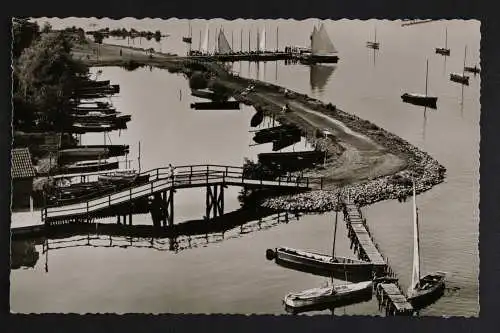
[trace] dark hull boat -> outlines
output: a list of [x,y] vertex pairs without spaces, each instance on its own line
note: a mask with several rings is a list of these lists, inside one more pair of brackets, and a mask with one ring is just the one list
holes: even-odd
[[421,278],[420,279],[413,293],[414,294],[409,295],[408,300],[413,307],[418,310],[432,303],[442,296],[444,292],[445,288],[445,274],[440,272],[429,274]]
[[408,93],[404,93],[401,97],[403,101],[403,102],[410,103],[416,105],[428,107],[435,109],[437,108],[437,97],[432,97],[427,95],[428,81],[428,61],[427,59],[426,66],[426,73],[425,90],[425,94]]
[[315,26],[311,36],[311,46],[310,53],[303,53],[299,59],[301,63],[307,64],[330,63],[338,63],[339,58],[336,54],[337,52],[323,24],[321,24],[318,30]]
[[368,48],[375,49],[379,49],[380,44],[377,42],[367,42],[366,45]]
[[191,108],[197,110],[239,110],[240,108],[240,102],[236,101],[229,101],[225,102],[211,102],[193,103],[191,104]]
[[312,54],[310,55],[303,55],[299,60],[301,63],[306,64],[331,63],[337,63],[339,59],[339,57],[335,55],[316,55]]
[[463,84],[464,85],[469,85],[469,76],[467,76],[463,74],[455,73],[451,73],[450,76],[450,80],[454,82]]
[[83,81],[78,84],[80,88],[89,87],[105,87],[110,85],[110,80],[89,80],[87,81]]
[[437,272],[420,277],[420,267],[419,222],[416,200],[416,195],[415,184],[413,181],[413,230],[414,242],[413,251],[414,249],[413,258],[412,279],[410,287],[407,294],[407,298],[411,305],[416,309],[422,308],[436,300],[442,295],[445,287],[445,273]]
[[192,42],[192,38],[190,37],[183,37],[182,40],[184,43],[191,44]]
[[116,113],[112,113],[108,114],[101,112],[90,111],[90,112],[77,113],[73,113],[69,115],[69,118],[74,121],[88,120],[92,120],[96,121],[103,120],[107,121],[115,119],[117,115]]
[[251,127],[256,127],[260,125],[264,119],[264,112],[259,110],[258,110],[251,119],[251,121],[250,123]]
[[446,27],[445,34],[445,46],[441,48],[435,48],[435,53],[438,54],[445,56],[450,56],[450,50],[451,49],[447,48],[447,29]]
[[334,257],[307,251],[300,250],[284,247],[280,247],[273,250],[269,248],[266,252],[266,257],[270,260],[274,259],[277,264],[293,269],[313,273],[318,275],[329,276],[335,275],[343,279],[346,274],[352,280],[357,280],[357,278],[371,278],[374,267],[372,263],[364,261],[341,257]]
[[446,56],[450,56],[450,49],[444,48],[436,48],[435,51],[436,54],[438,54]]
[[475,75],[480,73],[480,69],[476,66],[473,67],[465,66],[464,69],[465,72],[469,72],[474,74]]
[[90,123],[76,122],[68,129],[75,133],[97,132],[104,132],[113,130],[116,127],[111,124],[107,123]]
[[217,101],[222,102],[227,101],[228,97],[211,91],[205,90],[193,89],[191,93],[191,95],[197,97],[207,99],[214,101]]
[[80,162],[68,165],[63,166],[59,168],[59,174],[70,174],[83,173],[100,171],[117,169],[119,166],[119,162],[97,161],[88,161],[84,162]]
[[437,108],[437,97],[432,97],[420,94],[406,93],[401,96],[403,102],[421,106],[423,106],[435,109]]

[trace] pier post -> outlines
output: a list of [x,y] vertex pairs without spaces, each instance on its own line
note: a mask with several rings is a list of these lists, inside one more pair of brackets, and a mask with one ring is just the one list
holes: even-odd
[[210,218],[214,218],[220,216],[224,214],[224,184],[219,185],[207,186],[206,197],[206,212],[205,219],[209,220]]

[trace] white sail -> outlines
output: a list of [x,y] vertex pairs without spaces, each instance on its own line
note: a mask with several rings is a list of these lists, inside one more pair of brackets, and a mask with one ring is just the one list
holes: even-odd
[[204,54],[208,53],[208,41],[209,35],[208,24],[205,31],[205,33],[204,38],[202,43],[200,51]]
[[313,37],[317,35],[318,31],[316,27],[315,25],[312,33],[310,37],[310,42],[311,40],[310,47],[312,51]]
[[419,246],[419,236],[418,219],[416,201],[416,197],[415,184],[413,181],[413,213],[414,235],[414,245],[413,262],[412,279],[408,294],[411,295],[414,291],[420,279],[420,269]]
[[262,30],[262,32],[259,38],[259,51],[263,51],[262,52],[266,51],[266,35],[265,26]]
[[218,48],[218,53],[223,54],[228,54],[232,53],[232,50],[229,43],[226,38],[222,29],[220,29],[219,32],[217,44]]
[[313,30],[313,33],[311,43],[311,50],[313,55],[326,55],[334,53],[338,53],[328,35],[324,26],[322,23],[319,29],[315,34]]

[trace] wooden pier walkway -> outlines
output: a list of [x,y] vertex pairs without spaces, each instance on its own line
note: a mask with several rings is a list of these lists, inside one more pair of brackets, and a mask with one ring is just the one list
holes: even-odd
[[[354,247],[354,252],[357,253],[360,259],[373,263],[376,276],[382,276],[393,275],[392,271],[375,243],[366,223],[366,219],[362,215],[360,208],[356,204],[346,201],[344,211],[344,218],[348,231],[348,236],[351,241],[351,247]],[[386,315],[413,315],[413,307],[407,300],[396,278],[394,283],[381,283],[376,286],[376,294],[381,309],[385,309]]]
[[89,220],[105,211],[110,211],[117,208],[126,206],[138,201],[153,197],[160,210],[161,219],[165,224],[173,225],[173,194],[176,190],[186,188],[207,187],[207,219],[212,213],[214,217],[223,214],[224,188],[228,186],[236,186],[256,188],[302,190],[323,189],[323,178],[309,178],[297,176],[281,176],[271,180],[263,178],[253,178],[244,174],[242,167],[215,165],[190,165],[176,167],[172,175],[171,168],[159,168],[140,173],[139,176],[149,176],[149,182],[136,184],[121,190],[95,198],[87,199],[82,198],[81,202],[64,205],[56,205],[48,206],[42,209],[42,221],[47,224],[73,220],[78,222]]

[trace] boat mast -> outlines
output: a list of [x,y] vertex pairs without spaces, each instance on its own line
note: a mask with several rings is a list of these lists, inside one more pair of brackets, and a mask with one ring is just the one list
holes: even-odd
[[427,58],[426,67],[426,74],[425,89],[425,95],[427,98],[428,86],[428,60]]
[[465,67],[466,59],[467,49],[467,45],[465,45],[464,57],[463,70],[462,76],[465,76]]
[[414,245],[413,264],[412,279],[412,283],[410,287],[410,293],[414,291],[416,287],[420,280],[420,261],[419,238],[418,217],[417,213],[416,198],[415,182],[413,178],[413,210],[414,232]]
[[276,31],[276,52],[279,52],[279,26],[277,26]]
[[446,26],[445,35],[445,49],[447,49],[447,28]]
[[201,51],[201,46],[202,32],[200,28],[199,35],[200,35],[199,40],[199,47],[198,51],[202,52]]
[[376,44],[377,40],[377,30],[375,25],[375,31],[374,44]]
[[[334,231],[333,237],[332,254],[332,259],[335,260],[335,248],[336,238],[338,219],[338,211],[336,208],[335,212],[335,216]],[[340,192],[338,192],[337,195],[337,204],[340,205]],[[331,277],[332,283],[333,286],[333,273]]]
[[242,50],[243,38],[243,29],[241,29],[240,36],[240,52],[242,52],[243,48]]

